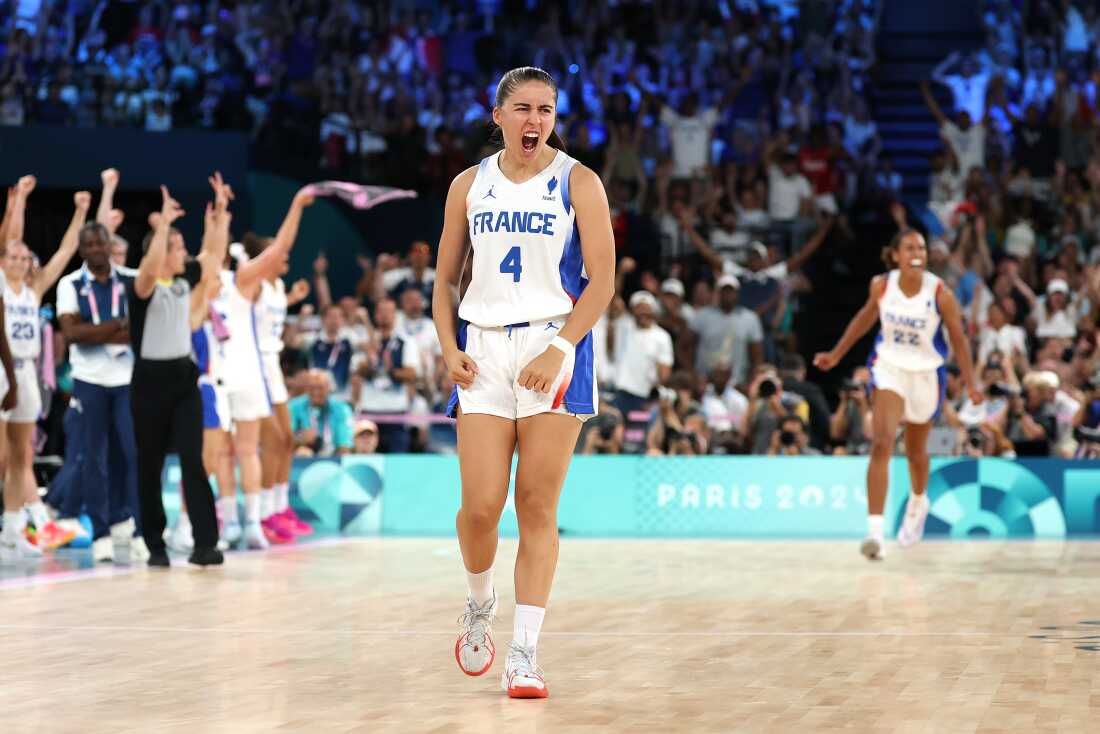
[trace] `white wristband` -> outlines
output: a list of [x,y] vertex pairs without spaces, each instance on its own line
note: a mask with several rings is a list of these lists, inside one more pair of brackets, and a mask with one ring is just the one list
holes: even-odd
[[551,341],[549,346],[554,347],[562,351],[565,356],[570,357],[574,355],[575,351],[574,345],[567,340],[560,336],[555,336]]

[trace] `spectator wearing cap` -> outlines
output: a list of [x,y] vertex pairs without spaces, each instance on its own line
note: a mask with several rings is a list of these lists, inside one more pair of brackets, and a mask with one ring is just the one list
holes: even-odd
[[689,325],[697,309],[685,302],[686,290],[682,282],[675,278],[669,278],[662,282],[659,295],[661,310],[658,325],[669,333],[673,341],[676,365],[691,366],[694,362],[695,336]]
[[715,367],[724,366],[730,368],[733,385],[745,385],[749,375],[763,360],[763,346],[764,332],[759,318],[755,313],[739,304],[740,284],[737,278],[731,275],[722,275],[717,282],[717,306],[708,306],[697,311],[690,325],[698,338],[695,368],[699,374],[709,374]]
[[1054,338],[1071,340],[1076,337],[1077,329],[1076,322],[1069,302],[1070,294],[1068,283],[1063,278],[1054,278],[1048,283],[1045,296],[1037,298],[1028,321],[1036,337],[1042,339]]
[[668,381],[674,360],[672,339],[667,331],[656,324],[656,318],[659,306],[656,298],[647,291],[637,291],[631,297],[629,302],[633,317],[633,323],[626,333],[623,345],[621,358],[617,363],[615,383],[617,387],[615,405],[628,419],[631,413],[646,410],[648,401],[654,389]]
[[353,447],[352,424],[352,410],[346,402],[332,396],[333,386],[331,374],[321,369],[310,369],[306,377],[307,394],[293,398],[288,403],[296,455],[303,456],[329,457],[349,453]]
[[377,453],[379,446],[379,430],[377,425],[373,420],[363,418],[355,422],[353,445],[354,454],[373,454]]

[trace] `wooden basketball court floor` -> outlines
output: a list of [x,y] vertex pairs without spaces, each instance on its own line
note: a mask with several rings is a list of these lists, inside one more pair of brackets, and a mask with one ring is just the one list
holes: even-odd
[[[197,570],[178,562],[169,572],[105,568],[19,575],[7,570],[0,582],[0,730],[12,732],[208,732],[240,734],[255,732],[478,732],[1096,732],[1100,725],[1100,544],[1087,542],[929,542],[873,565],[861,558],[855,542],[618,541],[563,540],[558,576],[540,644],[539,659],[552,695],[547,701],[510,701],[498,690],[503,651],[488,675],[472,679],[460,673],[453,658],[455,624],[465,594],[461,563],[454,540],[438,539],[329,540],[262,554],[232,554],[223,569]],[[513,541],[504,541],[498,558],[497,587],[503,603],[495,639],[504,651],[511,637]]]

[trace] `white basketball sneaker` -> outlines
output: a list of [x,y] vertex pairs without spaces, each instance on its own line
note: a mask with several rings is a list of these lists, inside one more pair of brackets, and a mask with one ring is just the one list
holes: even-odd
[[259,522],[246,523],[244,532],[246,547],[251,550],[265,550],[269,548],[270,544],[265,535],[262,527]]
[[883,538],[873,535],[869,535],[862,543],[860,548],[861,554],[865,556],[868,560],[877,561],[884,560],[885,554],[885,544]]
[[915,498],[911,496],[907,504],[906,514],[897,534],[898,545],[903,548],[912,546],[922,539],[926,521],[930,507],[930,502],[925,493]]
[[177,521],[176,525],[165,534],[167,535],[166,542],[168,548],[182,554],[189,554],[194,548],[192,533],[192,529],[189,523],[182,523]]
[[489,670],[495,658],[495,647],[491,634],[491,627],[495,614],[497,599],[494,592],[492,599],[479,606],[469,597],[466,603],[466,612],[459,617],[459,624],[464,628],[455,644],[455,657],[461,670],[469,676],[480,676]]
[[512,641],[507,659],[505,671],[502,675],[501,687],[512,698],[526,699],[533,698],[548,698],[548,690],[541,670],[535,664],[535,648],[524,647]]
[[28,541],[22,532],[12,535],[0,534],[0,562],[7,563],[17,563],[21,561],[30,560],[41,558],[43,554],[42,550]]
[[114,559],[114,544],[112,538],[108,535],[94,540],[92,544],[92,554],[94,563],[111,563]]

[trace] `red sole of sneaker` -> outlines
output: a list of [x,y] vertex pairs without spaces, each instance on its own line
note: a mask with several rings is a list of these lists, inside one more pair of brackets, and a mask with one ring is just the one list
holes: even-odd
[[461,671],[468,676],[473,677],[477,677],[485,674],[491,667],[495,659],[495,650],[490,649],[490,657],[484,668],[476,672],[469,671],[463,668],[459,652],[461,647],[462,636],[456,642],[454,650],[455,659]]
[[547,688],[517,687],[513,687],[508,689],[507,693],[509,698],[518,699],[543,699],[548,698],[549,693]]

